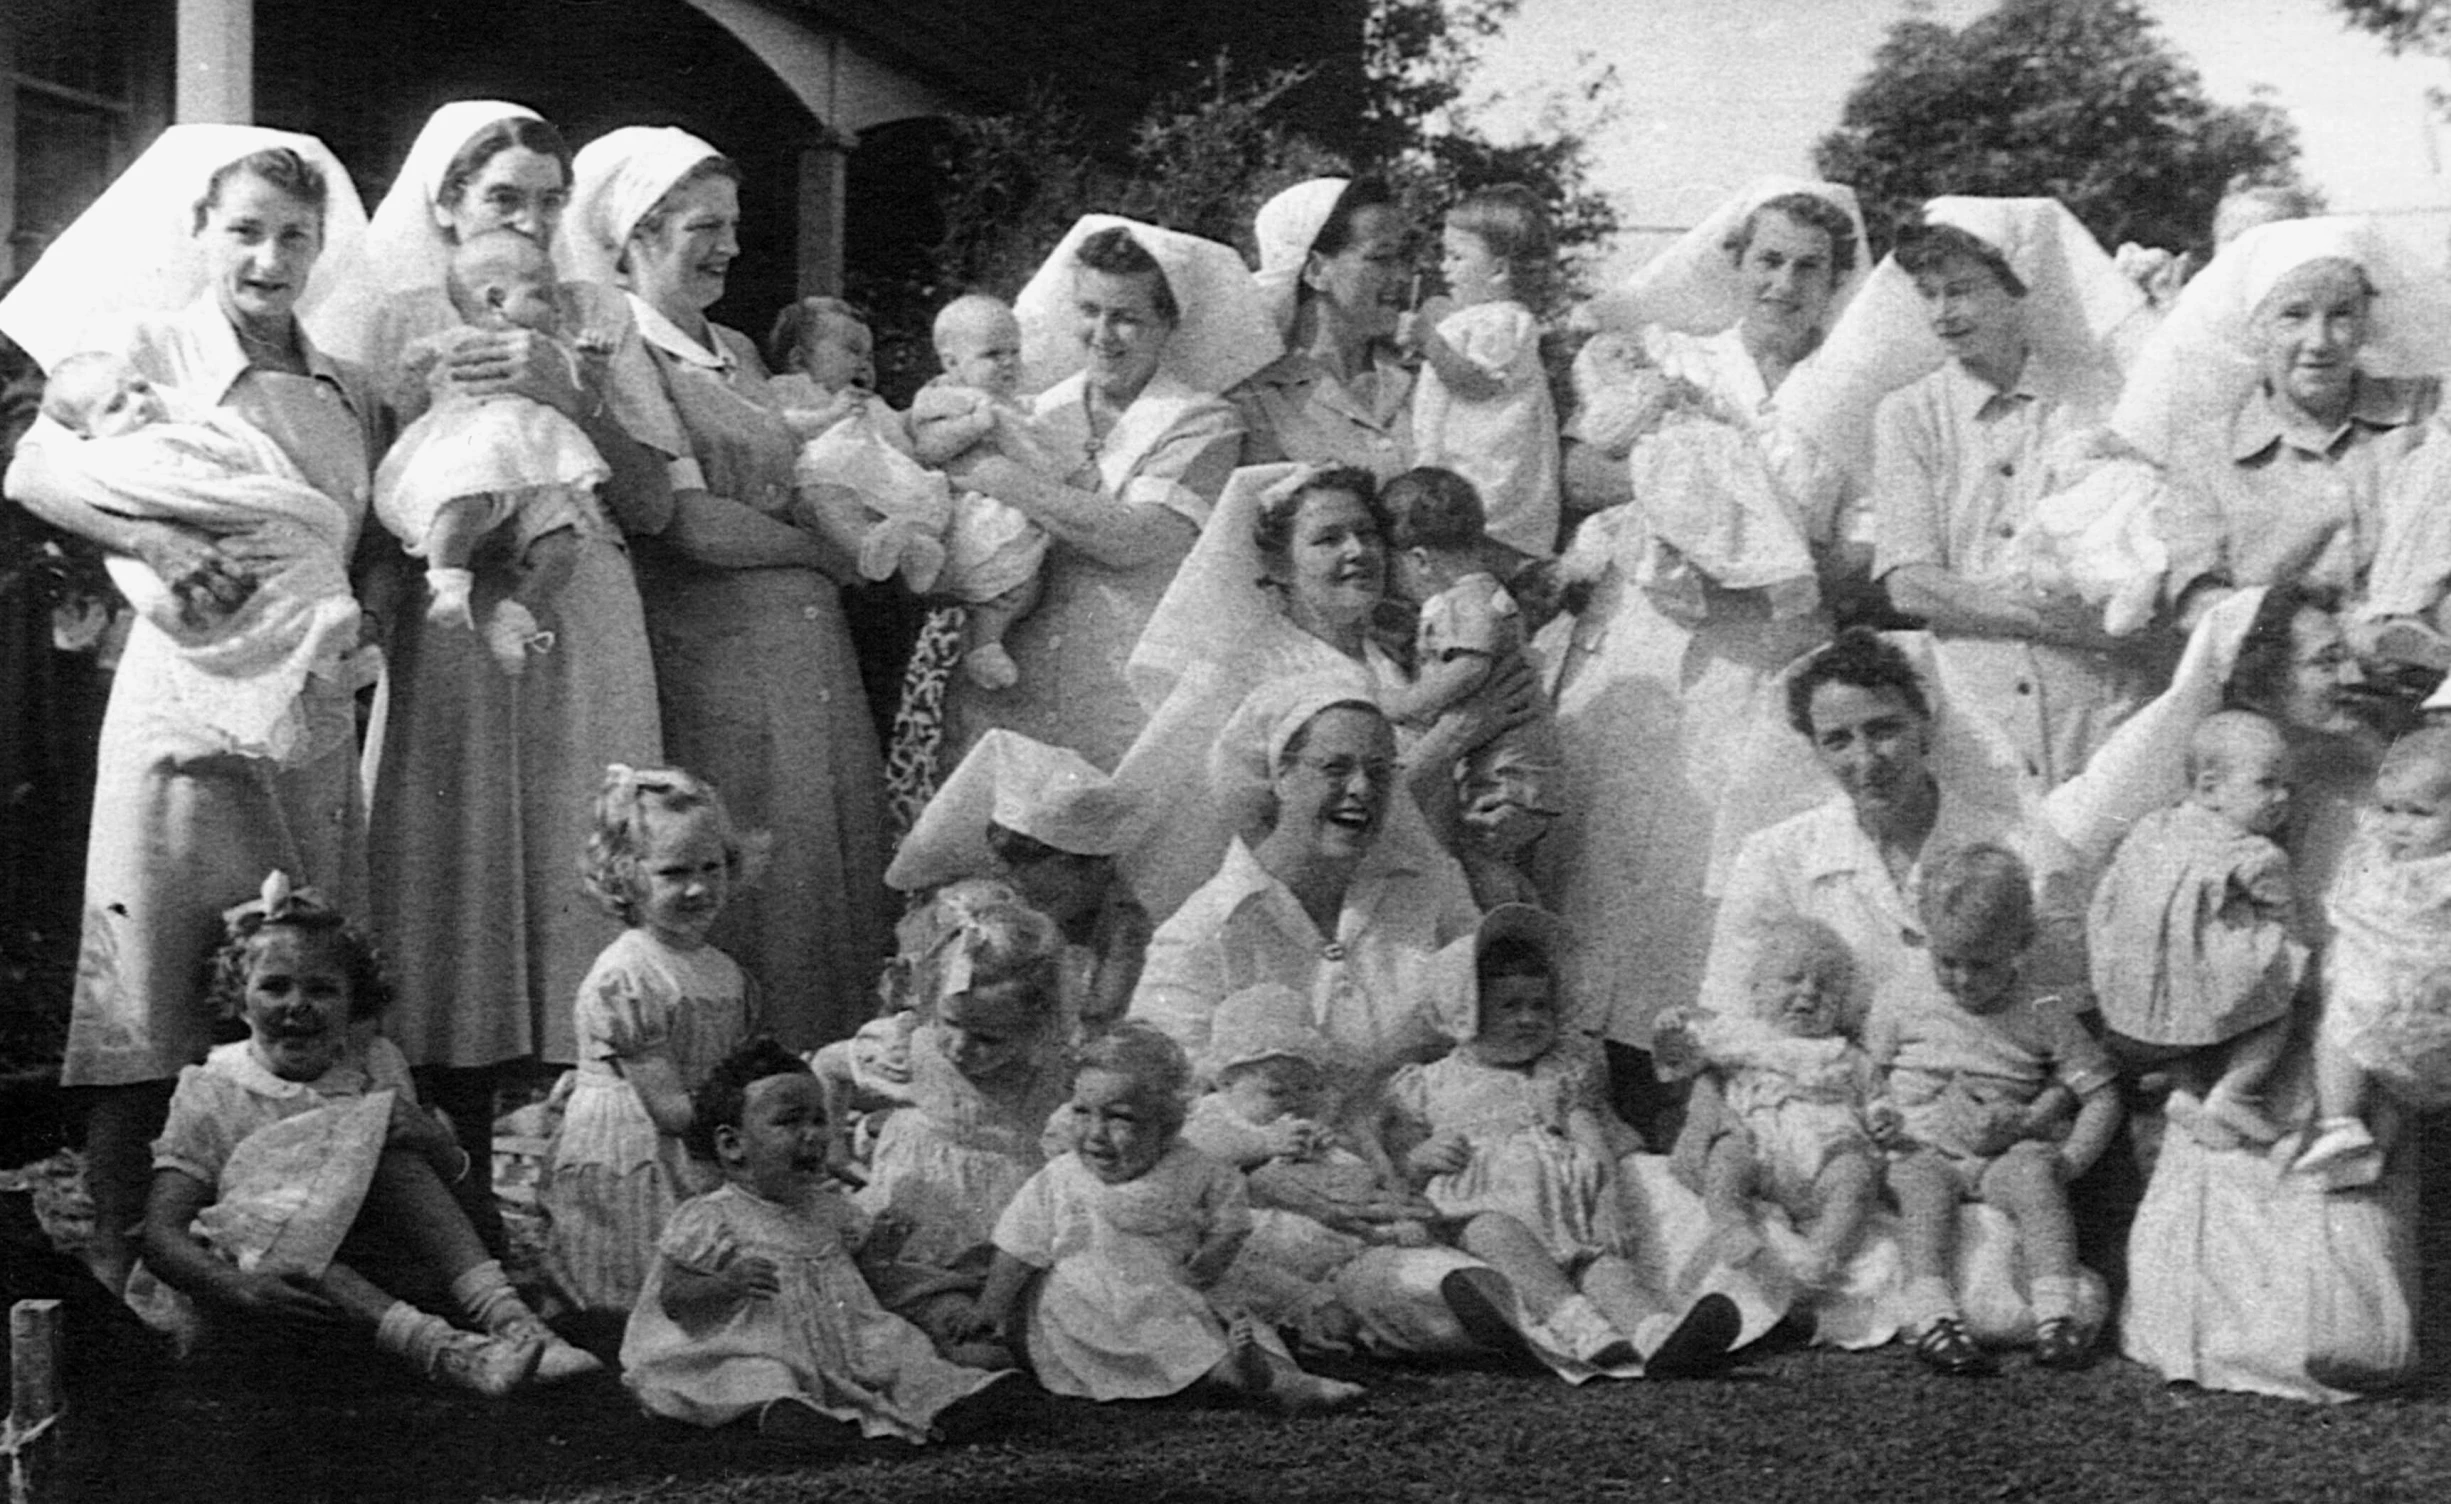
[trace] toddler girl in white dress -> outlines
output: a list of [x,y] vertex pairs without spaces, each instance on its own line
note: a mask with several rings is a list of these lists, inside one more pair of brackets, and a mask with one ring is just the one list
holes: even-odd
[[1605,1066],[1593,1041],[1564,1031],[1554,984],[1563,928],[1552,916],[1524,905],[1503,905],[1486,915],[1474,937],[1456,943],[1471,954],[1475,993],[1470,1037],[1439,1061],[1400,1068],[1386,1089],[1395,1128],[1411,1141],[1402,1159],[1442,1217],[1459,1222],[1458,1246],[1491,1265],[1513,1285],[1531,1341],[1612,1376],[1659,1375],[1706,1365],[1724,1353],[1737,1334],[1739,1315],[1726,1295],[1706,1294],[1682,1319],[1667,1312],[1636,1271],[1617,1181],[1616,1150],[1603,1123]]
[[687,772],[611,766],[597,802],[586,880],[597,900],[630,927],[596,959],[574,1004],[579,1063],[539,1197],[551,1221],[546,1264],[563,1291],[584,1309],[629,1309],[649,1271],[657,1233],[680,1200],[709,1186],[712,1174],[686,1151],[682,1137],[693,1121],[689,1090],[730,1050],[753,1033],[758,1012],[754,983],[736,963],[704,940],[736,883],[745,880],[757,845],[737,834],[714,787]]
[[[475,629],[472,599],[479,546],[498,536],[510,543],[513,582],[484,620],[485,644],[505,673],[520,675],[528,652],[549,650],[552,636],[539,625],[538,613],[568,585],[576,569],[585,491],[608,479],[610,469],[571,419],[534,399],[508,393],[479,397],[460,396],[444,372],[453,347],[474,336],[518,327],[559,341],[562,323],[557,274],[545,249],[516,230],[496,229],[469,236],[454,248],[445,285],[462,326],[410,343],[402,353],[403,376],[433,382],[435,400],[386,453],[375,477],[375,514],[411,553],[427,559],[428,619]],[[576,384],[579,356],[575,346],[561,345]]]
[[[1361,1398],[1361,1388],[1301,1371],[1272,1331],[1222,1317],[1209,1296],[1251,1231],[1241,1176],[1180,1141],[1191,1068],[1179,1045],[1146,1025],[1126,1023],[1082,1046],[1070,1109],[1078,1145],[1034,1175],[1003,1213],[995,1231],[996,1257],[983,1303],[1009,1341],[1026,1329],[1029,1364],[1050,1393],[1101,1400],[1161,1398],[1203,1383],[1296,1412],[1339,1407]],[[1044,1271],[1033,1311],[1024,1316],[1021,1299],[1037,1271]]]
[[630,1316],[621,1354],[625,1382],[650,1413],[710,1428],[753,1417],[761,1433],[817,1445],[884,1436],[917,1442],[960,1434],[992,1419],[1018,1378],[946,1362],[920,1330],[881,1308],[858,1263],[889,1252],[903,1229],[864,1217],[831,1182],[825,1165],[828,1127],[818,1083],[802,1060],[761,1038],[724,1057],[692,1096],[691,1147],[721,1169],[723,1185],[680,1206],[661,1232],[654,1266]]

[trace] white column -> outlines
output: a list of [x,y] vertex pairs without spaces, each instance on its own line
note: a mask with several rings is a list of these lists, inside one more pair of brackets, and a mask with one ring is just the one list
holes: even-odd
[[253,124],[253,0],[177,0],[175,120],[180,123]]
[[832,131],[817,123],[818,139],[801,150],[798,163],[797,286],[799,295],[840,295],[843,284],[846,158],[854,143],[846,134]]

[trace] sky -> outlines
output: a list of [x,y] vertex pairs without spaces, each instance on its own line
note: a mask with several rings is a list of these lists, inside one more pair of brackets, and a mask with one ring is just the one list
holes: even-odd
[[[1558,79],[1579,76],[1595,63],[1615,65],[1623,118],[1595,138],[1595,180],[1630,226],[1685,226],[1760,172],[1809,172],[1812,142],[1836,125],[1846,93],[1865,72],[1888,26],[1908,13],[1904,0],[1523,0],[1519,16],[1484,50],[1479,86],[1500,96],[1481,116],[1500,137],[1535,129],[1539,105]],[[2260,84],[2290,113],[2301,133],[2304,172],[2340,211],[2394,210],[2451,204],[2451,182],[2434,170],[2434,153],[2451,160],[2451,127],[2429,125],[2423,94],[2430,85],[2451,88],[2451,62],[2391,57],[2374,37],[2346,31],[2326,0],[2145,0],[2168,42],[2194,64],[2215,101],[2244,104]],[[1955,27],[1989,10],[1988,0],[1931,0],[1931,18]],[[1614,264],[1638,262],[1659,236],[1630,235]]]

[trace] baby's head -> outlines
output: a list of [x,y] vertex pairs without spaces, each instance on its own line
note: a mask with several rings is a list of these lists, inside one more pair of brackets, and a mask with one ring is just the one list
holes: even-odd
[[753,880],[765,854],[766,835],[737,831],[714,785],[681,769],[642,770],[610,764],[598,796],[582,876],[589,893],[614,917],[686,949],[700,942],[727,902],[733,888]]
[[1548,217],[1538,194],[1522,183],[1507,183],[1475,191],[1458,202],[1447,214],[1442,239],[1442,270],[1450,292],[1458,302],[1469,305],[1501,300],[1535,304],[1545,291],[1554,247]]
[[1580,403],[1587,405],[1600,393],[1624,389],[1654,368],[1638,338],[1618,331],[1603,331],[1591,336],[1576,353],[1571,368],[1572,387]]
[[1106,1184],[1124,1184],[1148,1173],[1174,1144],[1185,1117],[1191,1069],[1183,1050],[1168,1036],[1144,1024],[1125,1022],[1091,1038],[1079,1048],[1070,1107],[1077,1133],[1076,1156],[1095,1178]]
[[1259,984],[1230,994],[1219,1004],[1211,1022],[1211,1041],[1206,1057],[1208,1072],[1238,1117],[1252,1125],[1266,1125],[1287,1116],[1312,1117],[1328,1081],[1333,1049],[1310,1022],[1310,1004],[1303,995],[1282,984]]
[[64,357],[49,370],[40,406],[43,414],[84,438],[106,438],[128,434],[168,419],[166,404],[151,382],[121,357],[102,352],[84,352]]
[[989,904],[955,918],[914,969],[926,990],[942,1053],[964,1079],[983,1084],[1007,1079],[1032,1068],[1058,1017],[1060,936],[1051,920],[1020,901]]
[[446,289],[456,312],[466,325],[491,328],[517,327],[551,335],[559,330],[558,279],[549,253],[542,245],[513,228],[497,227],[468,235],[453,248],[446,272]]
[[1486,507],[1471,482],[1454,471],[1425,465],[1403,473],[1388,482],[1380,494],[1380,505],[1386,516],[1386,534],[1400,588],[1419,601],[1437,593],[1459,572],[1476,567],[1486,532]]
[[2002,846],[1977,843],[1949,851],[1928,862],[1922,880],[1918,907],[1936,977],[1943,991],[1969,1014],[1986,1015],[2000,1011],[2016,1000],[2021,960],[2038,933],[2030,872],[2023,860]]
[[2219,816],[2239,830],[2268,838],[2276,835],[2288,818],[2294,783],[2289,746],[2275,722],[2250,710],[2225,710],[2203,719],[2189,739],[2186,770],[2189,786],[2188,802]]
[[938,313],[933,326],[933,342],[941,368],[952,381],[1008,400],[1017,396],[1022,373],[1020,325],[1012,308],[999,299],[981,294],[969,294],[955,300]]
[[719,1167],[727,1179],[770,1201],[791,1202],[826,1177],[827,1122],[822,1091],[808,1063],[764,1035],[744,1042],[720,1060],[690,1094],[691,1118],[682,1140],[692,1155]]
[[821,390],[833,394],[850,388],[873,389],[876,379],[872,336],[866,313],[843,299],[826,296],[805,297],[782,309],[768,339],[768,359],[777,372],[799,371]]
[[283,873],[273,872],[257,898],[224,913],[224,938],[214,956],[208,997],[222,1017],[244,1021],[261,1062],[282,1080],[311,1081],[330,1071],[347,1050],[352,1024],[378,1016],[390,997],[373,942],[310,889],[293,889]]
[[1858,1021],[1852,1017],[1854,958],[1834,929],[1819,920],[1797,917],[1777,922],[1761,939],[1748,976],[1749,1000],[1754,1017],[1788,1037],[1808,1039],[1850,1034]]
[[1544,911],[1525,904],[1509,903],[1492,908],[1482,919],[1473,941],[1475,996],[1474,1034],[1466,1049],[1483,1064],[1506,1067],[1528,1066],[1555,1047],[1562,1029],[1557,997],[1557,974],[1564,933],[1562,923]]
[[2451,853],[2451,728],[2427,727],[2397,739],[2386,753],[2376,777],[2371,819],[2376,836],[2391,861],[2405,862]]

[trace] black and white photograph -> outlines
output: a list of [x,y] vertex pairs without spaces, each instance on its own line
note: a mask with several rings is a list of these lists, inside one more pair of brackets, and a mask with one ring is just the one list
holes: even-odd
[[1478,1504],[1482,1501],[2427,1501],[2451,1491],[2451,0],[0,0],[0,1221],[8,1504],[766,1504]]

